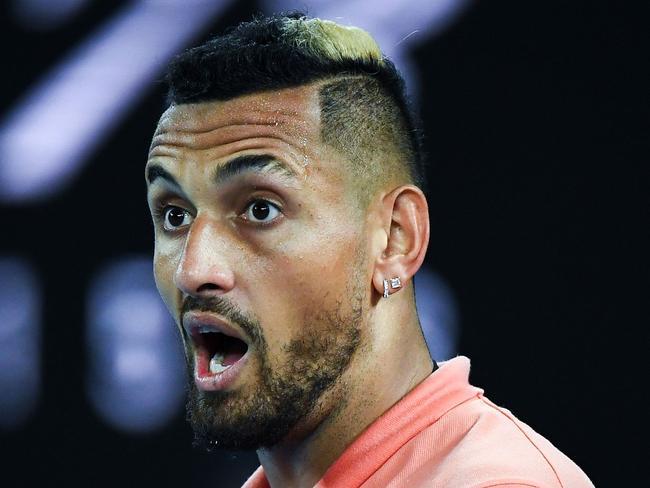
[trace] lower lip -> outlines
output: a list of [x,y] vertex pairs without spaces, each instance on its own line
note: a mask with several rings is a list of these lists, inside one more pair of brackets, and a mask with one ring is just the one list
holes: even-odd
[[247,350],[244,356],[225,370],[219,373],[212,373],[209,369],[209,359],[206,354],[199,354],[195,356],[194,369],[194,378],[195,384],[199,390],[206,391],[217,391],[226,390],[234,384],[247,361],[249,355]]

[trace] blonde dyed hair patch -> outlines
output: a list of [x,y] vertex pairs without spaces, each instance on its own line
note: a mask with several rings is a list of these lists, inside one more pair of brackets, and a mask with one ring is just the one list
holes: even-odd
[[309,51],[315,58],[324,58],[332,62],[361,61],[379,65],[383,65],[383,56],[377,43],[369,33],[357,27],[351,26],[344,26],[331,21],[316,18],[310,19],[300,19],[286,18],[283,25],[286,40],[297,47]]

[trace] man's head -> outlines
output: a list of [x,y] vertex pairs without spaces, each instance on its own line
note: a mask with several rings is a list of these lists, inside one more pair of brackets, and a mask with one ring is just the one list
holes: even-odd
[[271,446],[286,438],[305,436],[342,407],[386,344],[379,340],[385,333],[374,328],[383,279],[399,275],[406,284],[422,262],[428,238],[425,200],[418,188],[419,146],[405,102],[401,78],[367,33],[316,19],[279,16],[242,24],[227,34],[181,55],[171,65],[168,76],[170,106],[160,119],[151,147],[147,169],[148,195],[156,230],[155,271],[157,286],[180,328],[191,373],[189,415],[199,439],[216,442],[225,447],[248,448]]

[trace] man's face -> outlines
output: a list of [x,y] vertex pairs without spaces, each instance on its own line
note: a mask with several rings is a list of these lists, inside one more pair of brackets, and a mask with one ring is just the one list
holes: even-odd
[[191,379],[188,412],[199,442],[207,441],[224,447],[247,448],[270,446],[302,427],[317,423],[345,397],[347,368],[363,339],[362,330],[370,298],[371,272],[367,263],[363,224],[340,157],[320,142],[318,91],[314,86],[249,95],[228,101],[172,106],[162,116],[154,136],[147,165],[148,199],[155,223],[155,279],[161,295],[178,324],[184,345]]

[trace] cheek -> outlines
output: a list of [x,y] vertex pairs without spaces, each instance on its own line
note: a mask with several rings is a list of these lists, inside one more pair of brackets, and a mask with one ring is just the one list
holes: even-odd
[[317,285],[322,289],[332,288],[336,289],[345,284],[345,277],[355,260],[360,239],[359,230],[351,226],[346,227],[322,220],[308,232],[302,232],[286,240],[280,252],[285,262],[286,272],[291,275],[293,281],[301,286]]
[[156,243],[154,254],[154,277],[157,288],[164,302],[172,316],[175,317],[178,309],[178,292],[174,282],[174,275],[176,271],[177,258],[173,252],[169,249],[165,249],[165,246],[160,246]]
[[320,323],[322,326],[328,312],[340,310],[342,304],[346,303],[350,282],[354,277],[352,272],[357,260],[358,235],[345,235],[341,238],[328,237],[324,242],[319,235],[306,233],[299,239],[293,239],[288,235],[280,250],[267,260],[266,266],[259,267],[265,271],[259,274],[257,282],[260,286],[255,294],[259,316],[266,328],[267,342],[274,343],[276,348],[287,343],[308,329],[317,332]]

